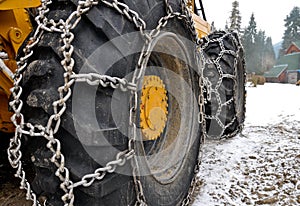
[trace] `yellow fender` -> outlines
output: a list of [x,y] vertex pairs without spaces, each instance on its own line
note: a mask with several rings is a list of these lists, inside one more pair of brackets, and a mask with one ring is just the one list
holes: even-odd
[[0,0],[0,10],[10,10],[14,9],[29,8],[37,7],[41,5],[41,4],[40,0]]

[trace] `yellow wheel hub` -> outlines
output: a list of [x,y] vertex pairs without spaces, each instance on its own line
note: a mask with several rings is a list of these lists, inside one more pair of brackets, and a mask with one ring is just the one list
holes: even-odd
[[164,84],[162,80],[157,76],[145,76],[144,78],[142,92],[141,96],[140,111],[140,123],[143,135],[143,140],[156,140],[164,130],[166,124],[168,112],[167,110],[168,106],[167,99],[167,92]]

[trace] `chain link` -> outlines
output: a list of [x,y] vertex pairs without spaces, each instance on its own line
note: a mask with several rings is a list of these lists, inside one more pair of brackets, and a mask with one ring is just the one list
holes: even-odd
[[125,16],[129,21],[133,22],[138,30],[143,34],[146,29],[146,25],[145,21],[141,18],[140,18],[139,14],[135,11],[130,9],[129,6],[116,0],[114,0],[111,2],[105,0],[101,0],[101,2],[105,4],[107,6],[113,8],[119,12],[120,14]]
[[[72,30],[77,26],[81,19],[82,14],[86,13],[94,6],[100,3],[95,0],[91,0],[79,1],[77,8],[66,20],[61,19],[58,21],[46,18],[49,11],[48,6],[53,2],[50,0],[41,0],[41,6],[37,8],[38,14],[35,18],[37,27],[34,33],[23,50],[25,55],[18,62],[18,68],[14,75],[14,86],[11,90],[13,99],[10,103],[14,113],[11,119],[16,127],[15,137],[11,138],[8,150],[8,158],[13,168],[17,169],[16,176],[21,179],[21,188],[27,190],[26,199],[32,200],[33,205],[41,205],[37,199],[36,195],[32,190],[29,183],[26,178],[22,163],[21,140],[23,135],[42,137],[48,140],[47,147],[52,153],[51,161],[57,168],[55,174],[61,181],[60,188],[65,192],[61,199],[65,205],[73,206],[74,200],[74,195],[73,190],[80,186],[87,187],[97,180],[101,180],[105,177],[107,173],[113,173],[118,166],[122,166],[130,159],[132,159],[133,175],[137,197],[136,205],[147,205],[146,200],[141,183],[137,158],[135,154],[135,145],[137,140],[135,118],[135,112],[137,109],[137,99],[136,84],[140,79],[147,63],[146,60],[151,53],[150,49],[153,41],[160,33],[161,29],[165,27],[170,19],[177,18],[184,21],[187,27],[193,35],[195,41],[198,45],[200,41],[197,34],[191,14],[186,5],[186,1],[182,0],[182,13],[178,12],[174,12],[168,0],[165,0],[167,15],[160,19],[156,28],[149,32],[146,32],[146,24],[136,11],[130,9],[126,4],[114,0],[111,2],[104,0],[100,0],[103,4],[117,11],[135,25],[145,39],[145,43],[143,47],[140,55],[132,82],[129,83],[126,79],[90,73],[91,74],[76,74],[72,71],[75,64],[73,57],[74,48],[72,44],[74,37]],[[55,136],[61,124],[61,117],[66,110],[66,103],[72,95],[71,86],[76,82],[86,82],[90,85],[100,85],[104,87],[110,86],[115,89],[119,88],[123,91],[132,91],[132,100],[130,110],[130,138],[128,142],[128,149],[118,153],[115,160],[108,162],[105,167],[98,168],[93,173],[84,175],[80,181],[73,183],[70,179],[70,172],[65,166],[65,158],[61,151],[61,143]],[[23,77],[22,74],[27,68],[28,60],[33,54],[33,48],[38,44],[41,37],[45,32],[53,32],[60,33],[63,44],[61,48],[63,57],[61,64],[65,70],[64,77],[64,85],[58,87],[59,99],[53,102],[53,109],[54,113],[50,116],[46,126],[25,123],[23,114],[21,113],[23,102],[20,98],[22,91],[20,84]],[[196,175],[192,181],[191,188],[186,199],[189,200],[194,188]],[[195,173],[199,171],[200,159],[200,155],[195,169]],[[199,103],[201,112],[204,107],[204,102]],[[199,97],[202,102],[203,97]],[[198,116],[203,120],[205,118]],[[204,115],[202,111],[200,115]]]
[[[31,57],[33,53],[31,50],[32,47],[38,43],[40,38],[42,34],[41,26],[38,26],[33,36],[29,40],[29,44],[26,45],[24,49],[24,57],[20,58],[20,61],[18,61],[18,68],[14,75],[14,86],[11,90],[13,99],[10,103],[10,105],[14,111],[14,113],[11,118],[12,121],[16,128],[15,135],[10,140],[9,147],[7,151],[8,153],[8,157],[9,161],[13,168],[17,169],[15,176],[21,179],[21,189],[25,189],[27,191],[26,196],[26,200],[31,200],[34,206],[40,204],[28,181],[27,182],[26,176],[21,159],[22,155],[21,149],[21,141],[24,125],[24,118],[21,112],[22,107],[23,103],[20,97],[22,93],[22,87],[20,86],[20,82],[22,79],[22,73],[26,68],[27,64],[27,60]],[[41,7],[38,8],[39,16],[38,20],[42,20],[44,14],[48,12],[46,4],[48,2],[42,1]]]
[[[180,20],[185,19],[185,25],[192,33],[196,43],[200,42],[194,24],[190,11],[187,9],[186,2],[182,1],[183,14],[178,12],[174,12],[171,6],[167,0],[165,0],[167,15],[163,17],[159,20],[156,28],[152,30],[149,34],[144,35],[146,38],[145,43],[141,51],[140,57],[137,64],[137,67],[134,74],[132,82],[136,84],[141,78],[147,65],[147,57],[151,54],[150,49],[153,41],[160,33],[162,28],[165,27],[170,19],[177,18]],[[137,197],[137,201],[135,205],[140,205],[142,206],[147,205],[145,196],[143,192],[143,188],[141,182],[139,178],[139,172],[138,161],[135,155],[132,165],[133,163],[133,175]],[[193,195],[196,184],[196,175],[199,170],[199,166],[201,162],[200,155],[195,166],[195,173],[187,197],[183,200],[182,205],[189,205],[190,201],[190,197]],[[130,123],[131,122],[132,131],[136,131],[136,126],[134,122],[131,118],[134,117],[134,114],[131,114]],[[137,103],[136,98],[133,97],[132,99],[135,100],[135,103],[131,110],[131,113],[135,111],[137,107]],[[132,134],[135,143],[136,136]],[[200,105],[200,110],[204,108]],[[137,95],[135,92],[134,95],[136,97]],[[203,126],[203,122],[201,125]]]
[[[197,160],[197,162],[194,169],[194,176],[192,180],[187,194],[183,201],[182,200],[181,206],[188,206],[192,204],[195,191],[198,181],[199,181],[197,176],[198,172],[199,174],[202,157],[202,146],[204,143],[207,135],[206,132],[205,110],[205,106],[206,102],[204,97],[205,85],[205,81],[203,71],[203,67],[202,67],[199,72],[199,78],[198,82],[199,86],[199,91],[198,102],[199,106],[198,121],[201,129],[200,142],[199,154]],[[182,0],[182,9],[183,13],[188,17],[185,20],[188,27],[193,37],[196,44],[196,49],[195,54],[196,52],[196,60],[198,65],[204,65],[207,60],[207,59],[204,55],[202,48],[200,46],[203,40],[199,38],[196,30],[194,21],[186,0]]]
[[96,180],[101,180],[105,177],[107,173],[113,173],[117,168],[117,166],[123,166],[127,161],[128,160],[132,158],[134,154],[134,150],[132,149],[128,150],[125,150],[121,152],[118,153],[116,157],[116,160],[108,162],[105,167],[96,169],[94,172],[95,173],[84,175],[81,179],[81,180],[69,186],[69,188],[75,188],[81,186],[88,187]]
[[[239,101],[236,91],[239,91],[237,80],[238,69],[238,58],[241,58],[239,53],[243,51],[243,47],[238,33],[234,32],[230,32],[226,31],[221,37],[211,39],[206,36],[200,45],[199,51],[204,51],[209,45],[213,43],[217,43],[220,47],[220,51],[217,57],[213,59],[206,58],[204,54],[200,55],[201,58],[204,64],[202,68],[202,76],[204,84],[204,90],[206,91],[205,102],[210,102],[213,93],[215,95],[218,106],[217,111],[212,115],[205,114],[205,119],[210,120],[215,120],[222,130],[221,135],[222,138],[228,138],[234,136],[242,130],[242,126],[230,134],[224,135],[224,131],[234,123],[237,119],[238,112],[235,106],[235,115],[230,122],[222,122],[219,117],[222,111],[222,107],[228,106],[228,105]],[[224,102],[222,102],[221,98],[222,94],[220,94],[219,90],[221,86],[224,79],[231,79],[234,83],[233,89],[234,93],[232,97]],[[221,62],[222,57],[227,54],[234,58],[234,66],[232,74],[225,74],[222,69]],[[218,72],[219,78],[217,82],[214,86],[212,89],[212,84],[210,78],[206,77],[203,71],[208,65],[215,65]],[[234,42],[234,44],[237,48],[236,50],[226,49],[224,45],[224,40],[225,38],[229,39]],[[243,79],[246,80],[245,76],[246,74],[244,71],[243,75],[244,75]],[[207,134],[208,137],[212,137],[211,136]],[[243,84],[245,85],[245,81]],[[242,111],[245,112],[245,110]]]
[[[11,139],[10,145],[8,149],[8,157],[11,164],[14,168],[19,168],[16,174],[21,180],[21,184],[22,188],[27,190],[27,199],[33,200],[33,205],[40,205],[25,176],[21,161],[22,153],[20,149],[21,145],[21,138],[23,134],[34,136],[44,136],[48,141],[47,146],[53,153],[51,160],[57,167],[55,174],[62,182],[59,187],[66,193],[61,197],[65,205],[73,205],[74,199],[73,188],[81,185],[88,186],[87,178],[90,176],[85,175],[80,183],[73,184],[69,176],[69,171],[65,166],[65,160],[64,156],[61,152],[60,140],[54,138],[54,134],[59,130],[62,115],[66,109],[66,101],[71,97],[71,87],[75,81],[73,75],[74,60],[72,56],[74,50],[72,43],[75,35],[70,31],[75,28],[79,22],[82,14],[86,12],[94,5],[98,4],[98,1],[88,1],[80,1],[76,11],[72,13],[66,21],[60,19],[57,23],[53,20],[47,20],[46,15],[49,11],[48,6],[52,1],[42,1],[41,7],[38,8],[38,14],[35,19],[38,25],[33,37],[30,38],[29,43],[24,50],[24,55],[18,63],[19,68],[14,77],[14,86],[12,89],[13,102],[9,102],[15,113],[11,118],[16,127],[16,132],[15,137]],[[39,125],[33,125],[29,123],[24,124],[24,118],[21,112],[23,103],[20,97],[22,93],[22,88],[19,84],[22,79],[22,72],[27,68],[27,61],[33,54],[32,48],[37,44],[44,31],[49,32],[60,32],[63,44],[62,51],[64,58],[61,63],[65,71],[64,76],[65,84],[58,88],[60,99],[53,103],[54,114],[50,116],[46,127]],[[122,166],[126,160],[132,158],[133,150],[129,150],[124,155],[124,151],[119,153],[116,160],[108,163],[104,169],[100,168],[95,171],[94,179],[99,179],[103,178],[105,172],[112,172],[116,169],[116,165]],[[114,88],[120,87],[124,91],[128,89],[134,90],[136,85],[128,84],[124,79],[105,77],[110,81],[109,85]],[[108,86],[104,81],[100,82],[102,86]],[[91,79],[87,78],[87,83],[92,83]],[[100,77],[96,75],[91,75],[91,77]]]
[[89,85],[94,86],[101,85],[102,87],[106,87],[110,86],[110,87],[115,89],[120,88],[122,92],[123,91],[125,92],[129,90],[134,91],[136,90],[136,84],[135,84],[128,82],[128,80],[124,78],[113,77],[106,75],[102,75],[95,73],[91,73],[87,74],[73,74],[69,77],[72,79],[75,79],[76,82],[87,82]]
[[[198,59],[198,64],[203,63],[202,67],[200,70],[199,84],[200,92],[198,100],[199,108],[198,121],[201,126],[202,130],[201,141],[203,146],[206,138],[209,136],[206,131],[206,119],[212,119],[217,120],[218,124],[222,126],[223,132],[231,125],[233,124],[237,117],[235,116],[232,121],[224,125],[218,117],[221,112],[221,107],[232,103],[233,102],[238,102],[238,97],[235,92],[232,98],[223,103],[222,103],[218,89],[221,85],[224,78],[228,78],[233,79],[234,83],[233,91],[239,91],[236,77],[238,72],[238,58],[240,57],[239,53],[243,51],[243,47],[241,43],[240,37],[238,33],[234,33],[238,37],[233,36],[233,32],[226,32],[226,34],[220,38],[216,39],[210,39],[207,37],[205,37],[206,44],[203,44],[204,39],[198,39],[196,36]],[[196,188],[199,181],[197,175],[200,169],[202,152],[202,147],[200,146],[199,156],[194,171],[194,177],[192,180],[188,193],[186,197],[183,201],[181,205],[186,206],[191,205],[194,197],[194,193]],[[204,75],[204,69],[207,64],[216,64],[220,77],[216,84],[215,89],[212,88],[212,84],[209,79]],[[234,58],[234,70],[232,75],[224,74],[220,64],[220,60],[224,54],[231,54]],[[210,116],[205,114],[205,106],[211,99],[211,93],[215,93],[219,95],[217,99],[219,107],[216,115]],[[209,44],[214,42],[218,42],[220,44],[221,50],[218,57],[213,61],[205,56],[204,50]],[[228,37],[233,40],[235,45],[237,46],[237,51],[226,50],[223,43],[223,39]],[[240,132],[242,128],[242,126],[230,134],[221,136],[223,138],[228,138],[234,136]],[[246,74],[244,70],[243,76],[244,75],[243,79],[246,81]],[[193,24],[191,24],[191,29],[194,29]],[[204,92],[206,92],[207,96],[204,96]],[[235,109],[236,116],[238,111]],[[242,111],[245,112],[245,109]]]
[[182,12],[186,17],[185,19],[184,17],[185,24],[190,31],[193,36],[194,40],[196,44],[196,45],[200,45],[201,41],[201,39],[199,37],[195,27],[195,23],[193,19],[191,11],[188,6],[187,0],[181,0],[182,8]]
[[[187,195],[184,199],[181,204],[181,206],[188,206],[192,204],[195,191],[198,183],[199,179],[197,175],[199,173],[202,157],[202,145],[204,144],[206,136],[207,136],[206,131],[205,110],[205,100],[204,95],[205,85],[204,80],[205,82],[205,78],[203,78],[203,69],[200,69],[199,80],[198,79],[199,89],[198,103],[199,107],[198,120],[201,130],[201,133],[199,141],[200,141],[199,156],[198,154],[197,162],[194,169],[194,176],[191,182]],[[196,60],[198,65],[201,65],[206,58],[205,59],[203,51],[198,44],[196,52],[199,55],[196,55]]]

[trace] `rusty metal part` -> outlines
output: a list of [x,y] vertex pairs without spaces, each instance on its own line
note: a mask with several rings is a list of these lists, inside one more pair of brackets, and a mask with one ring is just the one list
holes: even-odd
[[187,0],[186,3],[186,7],[192,12],[194,12],[195,2],[194,0]]
[[144,78],[141,98],[140,109],[140,123],[142,130],[144,140],[156,140],[164,130],[166,124],[168,112],[167,93],[165,86],[163,82],[160,77],[151,75],[152,76],[145,76]]
[[0,131],[3,132],[10,133],[14,132],[15,129],[14,126],[11,121],[10,118],[11,117],[13,113],[9,112],[7,108],[8,108],[8,99],[6,95],[0,89],[0,112]]

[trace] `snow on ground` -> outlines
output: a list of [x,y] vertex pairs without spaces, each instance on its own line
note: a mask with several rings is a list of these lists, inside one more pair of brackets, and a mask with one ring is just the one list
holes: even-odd
[[245,128],[242,133],[231,139],[219,141],[207,140],[203,148],[203,157],[200,171],[198,175],[200,179],[200,192],[192,206],[245,205],[300,205],[300,88],[294,85],[284,84],[272,84],[268,83],[257,88],[251,87],[247,87],[247,98]]

